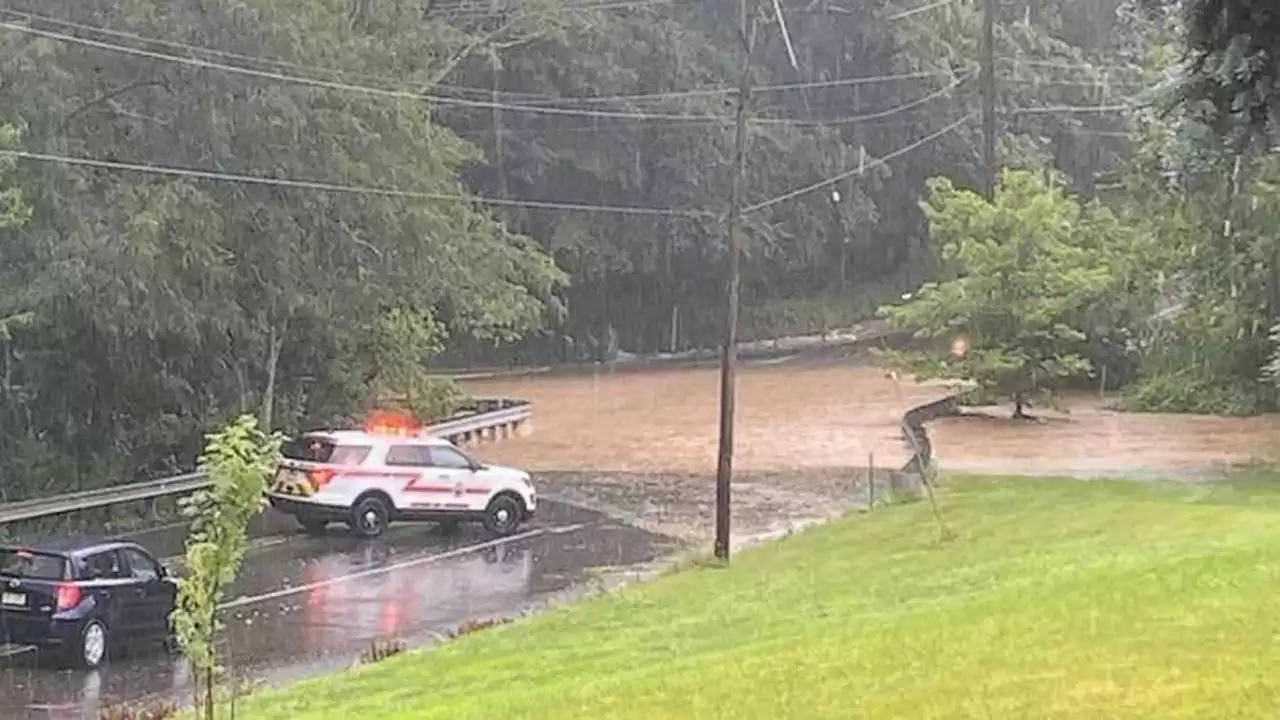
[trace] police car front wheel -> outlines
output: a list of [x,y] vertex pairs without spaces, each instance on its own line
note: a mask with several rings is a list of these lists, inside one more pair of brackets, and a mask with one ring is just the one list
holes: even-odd
[[500,536],[510,535],[517,530],[524,516],[524,510],[523,503],[510,495],[500,495],[492,499],[484,511],[483,524],[487,531]]
[[352,517],[351,528],[357,535],[367,538],[377,537],[385,531],[390,521],[390,508],[385,500],[376,496],[367,496],[359,500],[352,509]]

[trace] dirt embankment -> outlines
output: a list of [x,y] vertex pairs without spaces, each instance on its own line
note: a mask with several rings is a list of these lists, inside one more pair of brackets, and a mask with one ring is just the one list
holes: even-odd
[[[715,498],[715,476],[648,473],[545,472],[537,475],[540,491],[547,497],[591,508],[612,518],[653,532],[701,546],[714,538]],[[804,470],[785,474],[737,474],[733,484],[732,522],[734,539],[749,540],[786,532],[866,508],[872,499],[865,469]],[[881,502],[888,495],[892,472],[876,471],[875,492]]]

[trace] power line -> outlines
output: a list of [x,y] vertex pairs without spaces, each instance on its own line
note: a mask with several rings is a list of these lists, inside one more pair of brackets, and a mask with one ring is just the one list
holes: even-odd
[[945,6],[953,4],[957,0],[940,0],[929,4],[898,12],[890,15],[885,18],[886,20],[893,21],[904,19],[936,9]]
[[1006,63],[1026,65],[1032,67],[1041,67],[1080,71],[1109,71],[1135,73],[1142,74],[1142,69],[1130,66],[1109,64],[1094,64],[1087,62],[1075,63],[1017,58],[1010,56],[1001,56],[996,59]]
[[[662,5],[678,5],[677,0],[605,0],[600,2],[593,2],[573,3],[562,5],[563,9],[582,11],[599,11],[631,9]],[[495,9],[477,4],[473,7],[437,8],[445,12],[459,16],[476,17],[492,17],[510,13],[511,9]]]
[[18,159],[85,167],[226,182],[233,182],[346,194],[371,195],[444,202],[461,202],[497,206],[604,213],[698,218],[717,217],[715,213],[702,211],[664,208],[600,205],[530,200],[507,199],[422,192],[383,188],[345,185],[294,179],[256,176],[154,165],[132,163],[11,150],[0,150],[0,155]]
[[925,104],[948,94],[969,79],[969,75],[962,75],[947,86],[941,89],[917,99],[888,109],[860,115],[828,120],[798,120],[782,118],[758,118],[753,121],[760,124],[778,124],[823,126],[852,124],[887,117]]
[[[0,8],[0,12],[36,19],[43,23],[178,49],[307,72],[320,72],[333,75],[343,75],[404,85],[403,81],[385,76],[350,71],[337,68],[312,66],[263,56],[240,53],[81,23],[30,12]],[[730,95],[737,91],[735,87],[720,87],[636,94],[620,94],[609,96],[558,96],[541,93],[499,91],[499,95],[515,98],[534,98],[520,102],[521,107],[536,107],[546,105],[585,104]],[[948,73],[928,71],[760,86],[753,88],[753,92],[775,92],[853,86],[943,76]],[[487,97],[493,94],[492,89],[444,84],[437,84],[433,88],[448,92],[481,94]]]
[[1010,110],[1009,115],[1033,114],[1064,113],[1071,114],[1106,113],[1140,109],[1146,105],[1138,103],[1125,103],[1119,104],[1084,106],[1067,105],[1021,108]]
[[713,115],[666,114],[581,110],[523,105],[445,97],[431,94],[378,88],[297,76],[160,53],[73,36],[0,21],[0,28],[34,35],[73,44],[195,67],[217,70],[275,81],[295,83],[314,87],[388,97],[397,99],[427,101],[447,105],[553,115],[641,120],[663,120],[727,122],[728,117]]
[[[0,7],[0,12],[37,20],[43,23],[182,50],[303,71],[341,75],[395,83],[403,85],[405,81],[384,76],[351,71],[335,68],[310,66],[293,62],[266,57],[235,52],[128,32],[100,26],[76,22],[23,10],[14,10]],[[481,93],[487,96],[493,94],[490,89],[437,84],[434,88],[447,91]],[[524,93],[502,93],[514,96],[523,95],[544,98],[552,96]]]
[[896,158],[906,154],[955,130],[974,118],[975,114],[971,113],[964,117],[927,136],[884,156],[861,164],[857,169],[845,172],[833,177],[789,192],[774,198],[745,208],[743,213],[752,213],[838,183],[872,168],[883,165]]
[[[544,99],[526,102],[525,105],[532,106],[552,104],[584,103],[582,104],[646,100],[673,99],[691,97],[732,95],[738,91],[734,87],[715,87],[677,91],[670,91],[641,94],[622,94],[610,96],[555,96],[543,95]],[[924,71],[918,72],[857,77],[831,80],[756,86],[752,88],[753,93],[779,92],[799,90],[852,86],[943,76],[948,73]],[[476,87],[476,91],[491,92]]]

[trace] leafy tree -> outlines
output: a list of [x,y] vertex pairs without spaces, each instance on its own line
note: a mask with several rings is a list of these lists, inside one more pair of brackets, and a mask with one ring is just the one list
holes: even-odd
[[252,416],[244,415],[221,430],[208,435],[206,449],[200,460],[200,469],[209,475],[211,486],[182,501],[184,513],[194,521],[186,544],[185,571],[179,582],[178,605],[173,618],[177,638],[185,651],[196,678],[196,706],[207,720],[214,720],[216,677],[219,670],[215,638],[221,626],[218,615],[218,605],[236,576],[248,544],[248,524],[262,510],[262,498],[267,479],[278,461],[282,436],[264,434]]
[[428,313],[410,311],[398,308],[391,310],[378,319],[373,331],[373,355],[375,363],[372,369],[367,405],[398,404],[417,418],[439,421],[451,414],[462,399],[462,391],[451,380],[430,376],[425,360],[438,354],[443,350],[446,333],[444,326]]
[[[437,200],[216,182],[25,161],[3,165],[22,192],[26,222],[21,233],[2,228],[0,318],[30,311],[33,321],[11,333],[7,371],[12,387],[0,417],[0,467],[8,493],[35,494],[182,470],[200,450],[202,432],[246,412],[258,414],[265,426],[293,430],[354,411],[365,401],[377,320],[392,309],[426,313],[446,328],[451,342],[471,341],[491,347],[540,331],[566,278],[543,250],[480,204],[470,202],[462,173],[481,159],[476,149],[436,121],[434,106],[414,99],[390,99],[252,78],[5,31],[1,35],[0,121],[25,129],[21,138],[2,137],[34,152],[403,190],[458,199]],[[292,63],[283,73],[383,86],[379,72],[412,89],[429,89],[474,48],[538,32],[526,16],[483,27],[424,18],[422,4],[405,0],[285,0],[144,2],[127,0],[29,7],[59,17],[30,24],[63,33],[62,20],[126,33],[102,38],[112,43],[186,57],[186,52],[129,39],[133,34]]]
[[1189,70],[1182,88],[1182,100],[1189,111],[1207,121],[1216,132],[1242,144],[1259,135],[1269,137],[1280,117],[1280,41],[1280,14],[1270,0],[1188,0],[1178,3],[1167,0],[1146,0],[1147,5],[1165,14],[1181,10],[1185,32],[1185,54]]
[[1084,236],[1101,228],[1095,208],[1084,208],[1058,188],[1048,186],[1037,173],[1009,170],[993,204],[972,192],[958,189],[948,179],[934,179],[924,209],[931,235],[955,277],[924,285],[910,301],[881,311],[896,326],[915,330],[918,337],[941,345],[931,352],[899,354],[892,359],[925,377],[952,377],[971,380],[990,396],[1013,399],[1016,417],[1023,417],[1025,406],[1052,393],[1062,381],[1089,373],[1091,368],[1086,349],[1089,328],[1080,323],[1114,284],[1112,268],[1088,246]]

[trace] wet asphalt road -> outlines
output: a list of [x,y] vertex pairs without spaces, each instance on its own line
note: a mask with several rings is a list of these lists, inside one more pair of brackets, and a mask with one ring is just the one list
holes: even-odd
[[[478,527],[464,526],[447,535],[428,525],[401,525],[377,541],[360,541],[335,528],[327,537],[266,538],[251,550],[225,608],[224,648],[237,676],[272,685],[350,666],[375,641],[396,637],[410,646],[428,643],[469,620],[520,613],[585,580],[589,569],[653,562],[674,549],[671,541],[572,507],[544,502],[539,517],[517,536],[495,542]],[[184,702],[192,693],[184,660],[158,651],[137,650],[94,673],[47,669],[29,656],[0,660],[0,719],[96,718],[100,709],[113,703],[163,695]],[[168,531],[135,538],[163,556],[181,549],[181,532]]]

